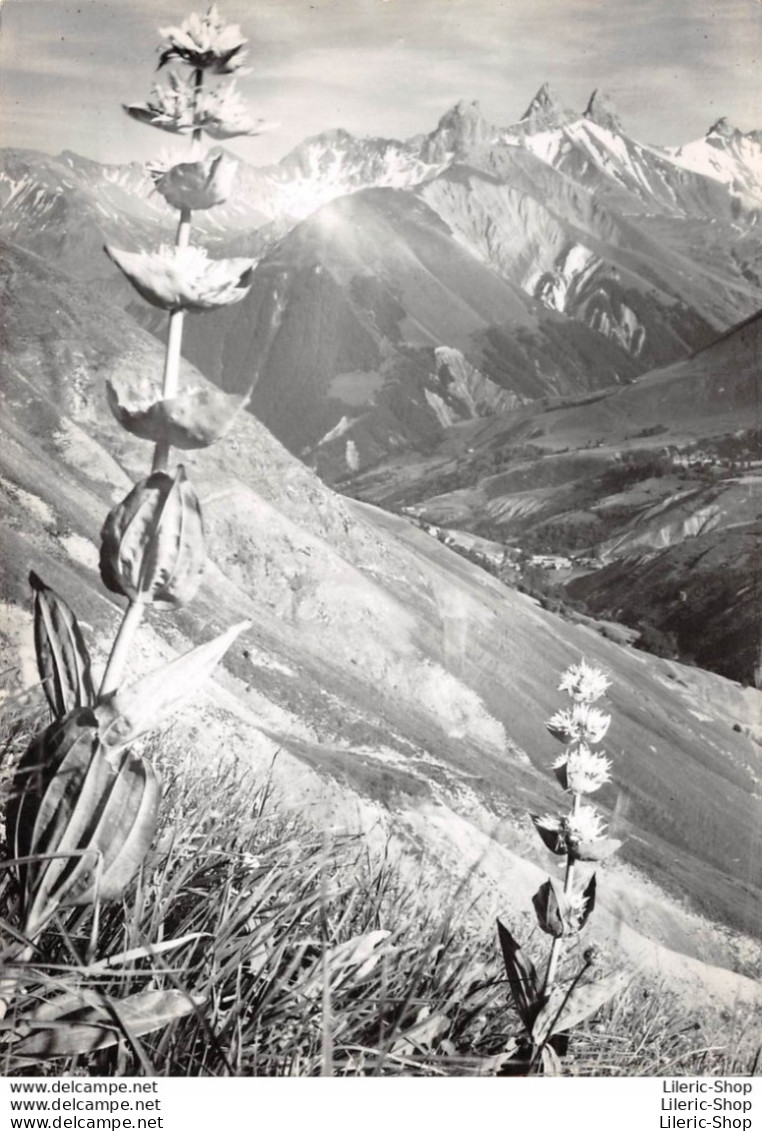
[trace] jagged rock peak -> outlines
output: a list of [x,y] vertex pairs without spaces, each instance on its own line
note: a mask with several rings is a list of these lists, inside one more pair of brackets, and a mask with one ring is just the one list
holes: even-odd
[[540,88],[521,117],[521,123],[532,132],[562,127],[577,118],[578,114],[564,106],[552,91],[547,81]]
[[460,101],[442,116],[435,130],[427,137],[425,147],[425,159],[433,162],[445,159],[448,154],[454,154],[456,158],[463,158],[475,149],[491,143],[497,135],[496,129],[486,121],[481,112],[478,102]]
[[599,89],[594,89],[584,113],[584,117],[611,132],[622,132],[622,124],[613,101],[607,93]]
[[464,132],[480,131],[486,129],[488,132],[491,128],[483,117],[478,101],[469,102],[461,100],[446,112],[439,121],[436,132],[448,129]]

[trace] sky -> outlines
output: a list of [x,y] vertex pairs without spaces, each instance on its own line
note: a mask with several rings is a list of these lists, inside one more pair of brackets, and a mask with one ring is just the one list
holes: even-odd
[[[256,165],[276,161],[306,137],[339,126],[357,135],[404,138],[433,129],[441,116],[458,100],[479,101],[484,117],[497,126],[517,121],[542,83],[547,81],[563,103],[582,112],[593,89],[600,86],[613,98],[628,134],[642,142],[673,146],[700,136],[722,115],[744,130],[762,128],[762,0],[447,0],[219,0],[220,13],[249,37],[251,73],[237,82],[253,116],[278,123],[278,128],[257,138],[235,141],[229,148]],[[0,0],[0,145],[32,148],[55,154],[66,148],[106,163],[148,159],[166,147],[170,136],[127,118],[120,104],[146,100],[153,82],[160,27],[178,23],[192,11],[205,11],[204,0]]]

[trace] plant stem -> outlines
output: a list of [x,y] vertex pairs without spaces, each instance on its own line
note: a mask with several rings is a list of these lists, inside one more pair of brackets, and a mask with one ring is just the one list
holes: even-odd
[[[177,396],[181,355],[181,347],[185,312],[182,308],[170,312],[162,387],[162,399],[167,400]],[[182,208],[174,246],[178,249],[189,247],[192,221],[192,211],[188,208]],[[165,435],[155,445],[152,463],[152,472],[167,471],[170,447],[168,439]],[[194,117],[203,82],[203,70],[199,68],[194,71]],[[202,136],[202,130],[198,127],[192,131],[191,142],[191,157],[196,159]]]
[[[543,995],[548,996],[555,983],[558,964],[561,953],[562,937],[554,937],[551,946],[543,989]],[[568,895],[572,890],[574,874],[575,860],[568,854],[564,884],[564,894]],[[573,793],[572,816],[577,815],[581,802],[581,794]]]
[[555,981],[558,962],[560,957],[561,937],[554,937],[551,946],[543,989],[543,995],[547,998],[553,988]]
[[[575,861],[570,855],[567,859],[567,867],[564,885],[564,893],[568,895],[572,889]],[[581,794],[575,792],[573,795],[572,814],[572,818],[577,815],[581,804]]]
[[101,685],[98,698],[102,699],[116,690],[120,682],[133,639],[142,618],[144,605],[140,602],[131,601],[125,613],[113,644]]

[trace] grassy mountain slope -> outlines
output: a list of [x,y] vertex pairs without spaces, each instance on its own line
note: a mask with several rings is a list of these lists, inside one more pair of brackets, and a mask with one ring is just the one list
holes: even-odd
[[[550,862],[531,830],[526,813],[556,809],[560,798],[547,765],[557,752],[542,723],[559,704],[557,673],[584,654],[612,675],[614,783],[600,795],[615,834],[625,837],[622,859],[602,870],[597,931],[640,962],[666,965],[680,982],[721,996],[754,995],[751,983],[715,966],[754,970],[754,944],[712,927],[711,919],[751,934],[760,930],[760,810],[759,695],[719,678],[638,654],[546,613],[526,596],[508,590],[398,517],[337,497],[248,416],[223,443],[184,460],[201,495],[213,563],[198,599],[178,617],[148,616],[136,663],[149,664],[248,615],[253,623],[228,656],[213,694],[178,717],[165,740],[197,759],[238,758],[265,771],[276,751],[275,780],[291,802],[320,824],[362,827],[373,842],[391,838],[407,869],[437,868],[445,891],[473,864],[472,884],[491,893],[491,905],[519,917]],[[5,247],[3,258],[2,442],[0,460],[6,532],[2,542],[3,670],[23,667],[18,680],[30,677],[26,574],[32,567],[77,609],[98,662],[103,662],[103,633],[114,629],[118,610],[97,581],[97,534],[107,508],[146,467],[147,450],[119,430],[104,404],[103,381],[111,373],[160,372],[159,348],[125,316],[28,254]],[[676,951],[711,965],[693,964]]]

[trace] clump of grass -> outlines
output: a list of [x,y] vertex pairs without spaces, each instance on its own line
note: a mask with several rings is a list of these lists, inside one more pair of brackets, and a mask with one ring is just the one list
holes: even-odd
[[[444,913],[439,893],[404,878],[392,854],[374,858],[357,836],[325,837],[280,803],[267,782],[254,781],[230,763],[210,772],[174,765],[165,754],[166,795],[157,845],[122,901],[101,906],[97,955],[91,954],[92,907],[60,912],[43,939],[46,961],[27,968],[20,1021],[50,997],[90,989],[118,1001],[139,993],[174,991],[206,1004],[159,1030],[139,1036],[121,1030],[113,1046],[86,1054],[66,1053],[43,1060],[5,1049],[0,1068],[6,1075],[56,1073],[192,1075],[506,1075],[505,1050],[520,1023],[486,923],[464,893],[452,903],[460,910]],[[694,1017],[665,989],[641,977],[575,1030],[575,1039],[563,1063],[572,1075],[745,1074],[755,1070],[754,1018]],[[20,754],[27,738],[17,719],[4,745],[10,759]],[[0,925],[7,931],[15,896],[8,882],[0,893]]]
[[686,1013],[684,1004],[665,981],[639,974],[624,991],[604,1005],[595,1018],[577,1030],[566,1068],[568,1074],[590,1076],[625,1076],[636,1075],[659,1076],[725,1076],[762,1074],[762,1009],[758,1006],[739,1007],[732,1012],[705,1007]]

